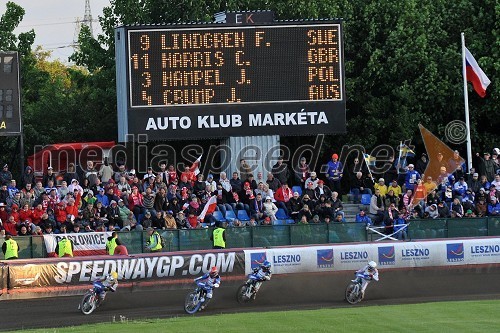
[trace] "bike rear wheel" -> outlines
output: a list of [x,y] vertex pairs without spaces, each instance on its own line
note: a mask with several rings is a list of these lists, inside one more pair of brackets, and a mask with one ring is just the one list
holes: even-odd
[[193,314],[197,312],[201,306],[201,302],[199,300],[199,293],[195,291],[193,291],[186,296],[184,308],[185,312],[189,314]]
[[252,299],[252,298],[247,296],[247,288],[249,288],[250,287],[246,284],[243,284],[238,288],[237,295],[236,294],[238,303],[243,304],[245,304],[253,300]]
[[361,299],[361,294],[359,290],[359,285],[356,283],[349,283],[346,288],[345,294],[345,298],[347,302],[351,304],[355,304],[359,302]]
[[83,297],[80,304],[80,309],[83,314],[88,315],[92,313],[96,308],[96,301],[95,299],[97,296],[91,293],[86,293]]

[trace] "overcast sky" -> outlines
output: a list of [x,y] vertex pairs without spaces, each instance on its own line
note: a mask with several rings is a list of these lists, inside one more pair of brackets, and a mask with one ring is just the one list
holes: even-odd
[[[52,58],[61,60],[66,63],[68,58],[74,51],[72,47],[74,37],[77,18],[83,20],[85,12],[85,0],[10,0],[12,1],[25,9],[25,15],[19,26],[15,31],[16,34],[34,29],[36,36],[34,46],[41,45],[43,49],[52,51]],[[109,6],[111,0],[90,0],[91,12],[94,23],[92,21],[94,36],[101,31],[98,21],[98,16],[102,16],[103,7]],[[0,0],[0,15],[5,14],[7,0]]]

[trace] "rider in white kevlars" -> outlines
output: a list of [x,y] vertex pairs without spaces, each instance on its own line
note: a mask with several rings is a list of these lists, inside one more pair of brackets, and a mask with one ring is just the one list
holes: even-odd
[[[377,264],[377,263],[373,261],[370,261],[366,266],[359,270],[354,273],[357,274],[363,274],[362,283],[361,289],[362,297],[364,297],[364,293],[367,287],[367,286],[372,280],[379,281],[379,276],[377,268],[376,270]],[[355,283],[357,279],[353,280],[351,281]]]
[[117,288],[118,284],[118,275],[116,271],[112,271],[111,273],[104,276],[102,280],[100,280],[100,281],[104,287],[104,291],[99,294],[100,303],[101,302],[105,299],[106,293],[108,291],[110,291],[115,292]]
[[218,271],[217,267],[213,266],[210,271],[202,276],[195,279],[195,281],[199,281],[201,280],[204,284],[204,288],[206,292],[206,299],[199,300],[203,303],[199,310],[204,309],[213,296],[213,288],[218,288],[220,284],[221,280]]
[[257,282],[255,285],[255,293],[257,293],[263,281],[268,281],[270,280],[272,275],[271,268],[271,264],[269,261],[265,260],[259,267],[254,268],[252,275],[256,278],[257,278]]

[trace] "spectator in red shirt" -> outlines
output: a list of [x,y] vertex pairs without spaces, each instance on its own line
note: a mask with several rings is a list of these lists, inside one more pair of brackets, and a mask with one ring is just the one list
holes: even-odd
[[19,217],[20,221],[32,221],[32,211],[29,206],[28,204],[25,204],[19,212]]
[[278,188],[274,196],[278,208],[283,208],[288,216],[290,216],[289,211],[290,213],[289,200],[293,197],[293,193],[292,190],[287,186],[289,185],[285,183],[283,184],[282,184],[280,188]]

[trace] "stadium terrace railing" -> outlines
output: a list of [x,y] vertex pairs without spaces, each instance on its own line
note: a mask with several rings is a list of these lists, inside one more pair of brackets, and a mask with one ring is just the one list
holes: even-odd
[[[368,231],[363,223],[340,223],[299,225],[293,224],[251,227],[232,227],[226,229],[227,248],[236,248],[267,247],[295,245],[362,242],[373,241],[381,237]],[[500,217],[487,217],[485,218],[440,219],[412,220],[408,228],[408,237],[414,240],[440,238],[471,237],[500,236]],[[165,240],[167,244],[164,252],[211,249],[210,233],[212,229],[207,229],[173,230],[160,231]],[[23,259],[48,257],[43,236],[18,236],[13,238],[19,243],[19,258]],[[144,245],[147,237],[145,232],[119,232],[119,238],[127,248],[130,254],[144,253]],[[4,255],[0,255],[1,260]]]

